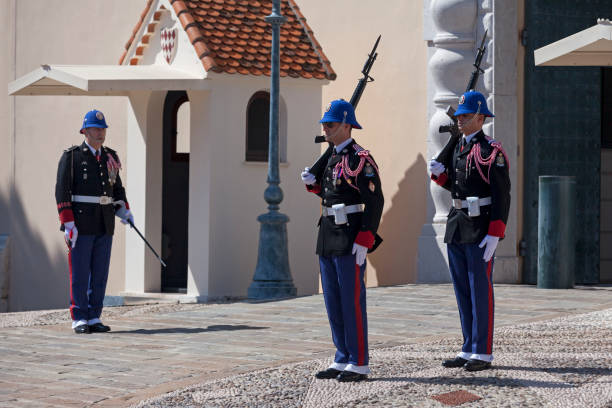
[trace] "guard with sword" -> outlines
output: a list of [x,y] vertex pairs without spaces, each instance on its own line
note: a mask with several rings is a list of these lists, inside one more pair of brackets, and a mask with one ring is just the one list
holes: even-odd
[[59,161],[55,193],[59,217],[68,249],[70,280],[70,311],[72,319],[72,327],[77,334],[110,331],[110,327],[100,321],[108,276],[113,234],[115,225],[114,217],[118,215],[122,223],[133,225],[133,219],[119,173],[121,163],[115,151],[103,145],[106,135],[107,124],[103,113],[95,109],[86,113],[80,133],[84,134],[85,140],[80,146],[72,146],[64,151]]
[[493,357],[494,302],[493,289],[493,267],[495,251],[499,241],[504,237],[510,204],[509,160],[500,143],[483,133],[482,128],[486,118],[495,116],[488,108],[484,95],[474,90],[479,76],[483,72],[480,65],[484,52],[485,33],[474,64],[475,68],[465,93],[460,97],[457,111],[450,108],[446,111],[453,120],[450,125],[441,127],[439,132],[450,132],[451,136],[447,144],[437,157],[428,162],[432,180],[451,193],[452,206],[448,215],[444,241],[447,245],[449,267],[458,306],[463,336],[462,348],[455,358],[444,360],[442,365],[447,368],[462,368],[468,371],[478,371],[490,368]]
[[331,144],[322,157],[310,168],[305,168],[301,175],[308,191],[315,193],[321,198],[322,206],[316,250],[320,261],[321,280],[326,308],[336,351],[333,363],[325,370],[316,373],[315,377],[319,379],[336,379],[341,382],[355,382],[365,380],[370,372],[368,349],[365,274],[367,253],[375,250],[382,240],[377,234],[384,203],[378,166],[369,151],[360,146],[352,137],[352,129],[362,129],[356,118],[354,110],[368,81],[373,79],[368,75],[375,59],[379,37],[362,71],[364,76],[360,81],[349,103],[341,98],[330,102],[320,121],[325,133],[325,140]]

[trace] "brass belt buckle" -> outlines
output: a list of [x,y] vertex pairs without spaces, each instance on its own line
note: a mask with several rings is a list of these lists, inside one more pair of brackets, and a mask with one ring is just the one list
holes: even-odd
[[101,196],[100,199],[100,203],[101,205],[105,205],[112,204],[112,198],[107,196]]

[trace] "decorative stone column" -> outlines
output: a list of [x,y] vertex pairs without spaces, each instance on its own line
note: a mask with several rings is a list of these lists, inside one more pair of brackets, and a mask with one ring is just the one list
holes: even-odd
[[[446,143],[450,134],[439,134],[439,127],[450,122],[445,112],[449,105],[456,106],[460,95],[465,91],[472,68],[476,43],[475,39],[478,10],[477,0],[431,0],[425,14],[430,16],[432,21],[428,70],[428,108],[429,124],[427,141],[428,145],[427,151],[428,159],[436,155]],[[423,226],[419,242],[417,273],[417,282],[450,282],[446,250],[446,246],[443,242],[446,219],[451,206],[449,193],[431,181],[427,217],[429,221]]]
[[[512,200],[505,238],[497,248],[495,262],[495,282],[519,283],[519,260],[517,252],[517,223],[519,203],[517,174],[518,158],[518,98],[517,94],[518,52],[518,3],[505,0],[424,0],[424,38],[429,44],[428,107],[429,128],[427,138],[428,146],[427,150],[428,158],[435,156],[447,142],[449,136],[438,132],[439,126],[450,122],[445,113],[448,105],[457,106],[458,98],[466,89],[476,53],[484,32],[489,31],[485,43],[487,49],[481,65],[484,72],[475,88],[486,96],[489,108],[497,115],[494,120],[488,120],[484,127],[484,132],[502,142],[510,161],[510,178],[512,185]],[[446,246],[443,242],[446,218],[450,208],[450,194],[431,181],[428,202],[427,223],[423,226],[419,242],[417,282],[450,282]]]
[[496,116],[494,120],[485,126],[484,132],[501,142],[509,159],[509,173],[511,184],[511,202],[504,240],[500,241],[495,256],[494,279],[495,283],[521,283],[519,250],[519,213],[522,198],[520,194],[522,181],[518,177],[518,170],[521,166],[518,147],[520,142],[519,107],[518,95],[521,84],[518,80],[519,72],[522,68],[522,61],[518,56],[520,44],[518,21],[520,2],[501,0],[481,0],[479,32],[488,29],[489,37],[486,59],[488,67],[485,70],[483,87],[489,96],[487,102]]

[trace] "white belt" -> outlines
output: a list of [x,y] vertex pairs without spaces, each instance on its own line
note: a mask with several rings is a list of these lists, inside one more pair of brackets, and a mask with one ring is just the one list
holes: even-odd
[[75,202],[86,203],[90,203],[104,205],[113,204],[113,200],[112,197],[104,196],[92,196],[76,195],[72,195],[72,201]]
[[[463,208],[468,208],[468,200],[454,199],[452,201],[452,205],[453,207],[458,209]],[[491,197],[487,197],[483,198],[479,198],[478,201],[478,206],[482,206],[489,205],[492,203]]]
[[[352,205],[346,206],[344,208],[344,213],[346,214],[362,212],[364,211],[364,204],[354,204],[356,205]],[[323,207],[323,215],[326,216],[335,216],[336,212],[334,208],[330,207]]]

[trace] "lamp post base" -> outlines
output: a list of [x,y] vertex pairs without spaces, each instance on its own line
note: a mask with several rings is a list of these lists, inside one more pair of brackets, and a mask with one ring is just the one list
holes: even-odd
[[258,260],[252,283],[248,289],[247,295],[249,299],[263,300],[293,297],[297,295],[297,290],[293,283],[290,272],[288,257],[286,224],[289,220],[288,216],[274,211],[258,216],[258,221],[261,223],[259,245]]
[[248,293],[247,294],[249,299],[258,300],[265,300],[276,299],[291,298],[297,296],[297,290],[292,282],[253,282],[248,289]]

